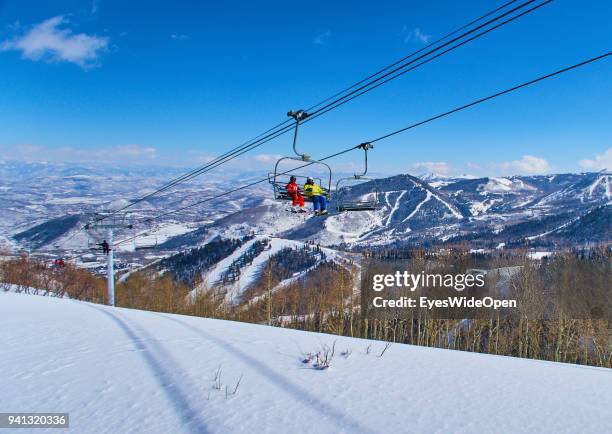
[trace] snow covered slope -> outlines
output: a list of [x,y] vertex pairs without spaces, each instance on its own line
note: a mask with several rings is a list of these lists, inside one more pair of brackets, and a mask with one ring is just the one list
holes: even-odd
[[[521,176],[473,179],[469,177],[440,180],[433,175],[419,178],[406,174],[357,184],[348,190],[348,198],[361,200],[372,197],[373,191],[379,191],[380,207],[375,211],[334,213],[324,220],[289,213],[287,204],[268,201],[257,207],[241,210],[218,221],[213,225],[226,237],[253,231],[295,240],[309,241],[326,246],[347,245],[352,248],[366,248],[396,244],[424,245],[459,236],[474,241],[480,238],[483,243],[521,243],[525,238],[541,234],[539,219],[553,219],[561,221],[557,226],[568,224],[599,206],[610,205],[611,176],[603,173],[587,173],[544,176]],[[584,237],[578,240],[572,238],[573,243],[588,240]],[[562,236],[555,236],[555,240],[563,241]],[[608,240],[605,236],[595,240]],[[505,227],[509,230],[499,235]],[[333,199],[329,207],[334,208]]]
[[[612,400],[611,370],[393,344],[383,357],[377,357],[383,347],[383,343],[239,323],[106,307],[75,301],[0,292],[0,328],[2,379],[0,406],[4,411],[70,412],[71,433],[171,433],[298,432],[303,433],[420,432],[603,432],[609,429]],[[312,351],[336,341],[336,355],[329,370],[315,370],[300,362],[300,353]],[[215,389],[215,371],[220,370],[220,390]],[[371,343],[373,349],[368,356],[364,350]],[[350,358],[340,355],[349,348]],[[237,391],[232,393],[242,375]]]
[[[252,248],[253,244],[259,242],[267,242],[267,248],[255,255],[250,263],[243,265],[240,269],[240,277],[234,282],[222,285],[226,291],[225,302],[231,304],[237,304],[241,302],[243,293],[252,285],[253,285],[272,256],[277,254],[284,248],[297,249],[304,248],[307,244],[297,241],[269,237],[260,235],[247,242],[231,254],[217,263],[208,270],[202,271],[202,283],[194,289],[194,294],[204,289],[210,289],[222,284],[221,280],[223,275],[227,272],[231,265]],[[327,248],[320,248],[326,260],[341,262],[348,258],[350,254]],[[280,288],[306,274],[312,267],[298,273],[285,281],[279,283]],[[315,266],[319,264],[322,259],[320,259]]]
[[[377,211],[371,212],[333,214],[325,219],[313,218],[309,215],[293,214],[289,212],[287,203],[268,201],[257,207],[242,210],[217,221],[213,226],[222,229],[222,236],[227,237],[254,231],[289,239],[308,241],[327,246],[333,246],[347,242],[364,245],[385,244],[413,231],[427,229],[433,226],[451,225],[464,220],[470,213],[459,208],[451,198],[417,178],[409,175],[399,175],[382,180],[366,182],[350,188],[348,199],[370,197],[377,188],[380,193],[381,206]],[[330,209],[334,208],[333,200],[330,204]]]

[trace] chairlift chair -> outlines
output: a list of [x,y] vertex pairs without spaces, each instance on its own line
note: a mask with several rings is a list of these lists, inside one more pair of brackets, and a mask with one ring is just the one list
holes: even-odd
[[95,237],[88,234],[87,243],[87,249],[91,251],[102,251],[102,247],[100,245],[102,242],[104,238],[97,239],[99,237]]
[[[379,193],[376,180],[366,176],[368,169],[368,150],[373,148],[372,143],[362,143],[359,147],[364,150],[364,162],[365,166],[362,174],[355,174],[351,177],[341,178],[337,181],[335,193],[336,208],[338,212],[353,211],[373,211],[379,208]],[[364,195],[351,197],[351,188],[369,181],[374,186]]]
[[112,224],[111,220],[114,220],[114,216],[106,212],[95,212],[85,225],[84,227],[87,235],[87,249],[94,252],[102,252],[101,244],[107,237],[107,231],[106,226]]
[[[295,125],[293,141],[293,150],[296,156],[288,156],[280,158],[276,163],[274,168],[274,172],[269,173],[268,180],[272,186],[275,200],[284,201],[290,200],[293,198],[286,193],[286,186],[289,181],[291,176],[295,176],[298,179],[306,179],[308,176],[298,175],[291,172],[300,168],[300,167],[282,172],[278,170],[281,163],[289,160],[308,163],[304,166],[310,166],[317,165],[317,167],[322,168],[327,175],[324,179],[312,177],[321,187],[327,193],[331,192],[332,174],[331,166],[321,161],[313,160],[309,155],[298,152],[297,147],[297,141],[300,122],[306,119],[309,115],[303,110],[287,112],[287,115],[295,119]],[[312,201],[312,198],[305,196],[305,201]]]
[[[291,174],[276,174],[271,171],[268,175],[269,181],[273,188],[274,196],[275,200],[283,201],[287,200],[288,202],[294,198],[287,193],[286,186],[289,182],[291,176],[295,176],[299,184],[304,184],[308,177],[306,176]],[[321,178],[316,177],[312,177],[317,184],[322,186],[322,182]],[[312,202],[312,197],[304,196],[305,202]]]
[[150,220],[146,222],[147,229],[143,232],[139,234],[137,233],[134,234],[134,250],[148,250],[155,249],[158,245],[158,236],[155,228]]
[[108,238],[108,229],[131,229],[134,227],[126,221],[126,214],[110,211],[93,213],[85,227],[87,235],[87,249],[93,251],[102,252],[101,243]]

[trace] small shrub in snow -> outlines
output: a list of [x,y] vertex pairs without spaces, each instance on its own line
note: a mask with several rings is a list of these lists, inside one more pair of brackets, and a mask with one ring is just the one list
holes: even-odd
[[308,364],[309,363],[314,359],[315,355],[312,353],[305,353],[307,354],[302,354],[302,358],[301,362],[304,364]]
[[340,355],[346,358],[349,358],[352,353],[352,350],[349,348],[347,348],[347,349],[341,352]]
[[315,353],[315,357],[312,366],[315,369],[320,370],[324,370],[329,368],[335,354],[335,350],[336,340],[330,348],[328,345],[324,345],[319,351]]
[[[233,388],[231,388],[227,385],[224,386],[221,379],[222,377],[222,368],[220,364],[214,373],[213,384],[212,389],[219,391],[225,390],[225,397],[227,400],[229,396],[236,395],[240,386],[244,374],[241,374]],[[208,391],[207,400],[210,400],[211,395]]]

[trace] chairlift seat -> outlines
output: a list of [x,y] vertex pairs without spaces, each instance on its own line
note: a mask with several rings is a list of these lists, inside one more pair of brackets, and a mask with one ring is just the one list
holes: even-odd
[[[295,176],[298,180],[302,179],[305,181],[307,177],[305,176],[290,174],[281,174],[269,173],[268,178],[269,182],[272,186],[274,194],[274,199],[280,201],[293,201],[293,196],[289,195],[286,189],[286,186],[289,182],[290,176]],[[322,188],[327,195],[329,194],[328,190],[321,185],[321,179],[317,178],[313,178]],[[312,202],[312,197],[307,196],[302,190],[302,195],[306,202]],[[282,177],[286,177],[286,181],[281,181],[278,179]],[[298,183],[302,189],[304,187]]]
[[[335,196],[336,208],[338,212],[351,211],[374,211],[378,209],[380,204],[378,187],[376,179],[366,176],[368,169],[368,158],[367,156],[368,150],[373,148],[372,143],[362,143],[359,147],[364,150],[364,171],[360,174],[355,174],[351,177],[339,179],[336,184]],[[372,185],[365,197],[361,195],[361,199],[357,199],[350,195],[350,189],[364,182]]]
[[[361,176],[357,178],[341,178],[337,183],[335,195],[335,206],[338,212],[353,211],[375,211],[380,207],[379,193],[375,179],[374,179]],[[351,185],[354,182],[373,182],[373,187],[368,193],[365,198],[360,199],[350,195],[347,197],[349,191],[351,187],[355,187],[359,184]]]
[[351,211],[375,211],[378,205],[377,201],[373,201],[361,202],[357,201],[353,202],[349,201],[346,202],[340,202],[337,207],[338,212]]

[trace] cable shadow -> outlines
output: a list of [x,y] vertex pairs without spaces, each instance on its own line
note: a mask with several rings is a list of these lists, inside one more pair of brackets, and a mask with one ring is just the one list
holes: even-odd
[[254,367],[269,380],[284,390],[290,393],[296,400],[300,401],[309,406],[316,411],[328,417],[334,422],[338,424],[342,430],[353,433],[369,433],[371,431],[341,412],[333,408],[331,404],[320,401],[314,394],[298,385],[293,383],[260,361],[250,356],[234,346],[199,329],[183,321],[168,315],[154,314],[174,322],[196,333],[226,350],[247,364]]
[[[162,360],[167,362],[165,365],[171,364],[177,365],[170,355],[160,346],[156,344],[152,336],[140,328],[136,327],[131,327],[117,315],[106,310],[87,304],[85,305],[101,312],[111,318],[115,323],[133,343],[152,372],[161,389],[183,423],[191,432],[200,434],[209,432],[199,413],[191,404],[186,394],[182,391],[171,371],[164,367]],[[149,346],[145,345],[142,339],[136,334],[135,329],[143,337],[149,341]],[[161,356],[162,361],[155,357],[151,350],[153,350]]]

